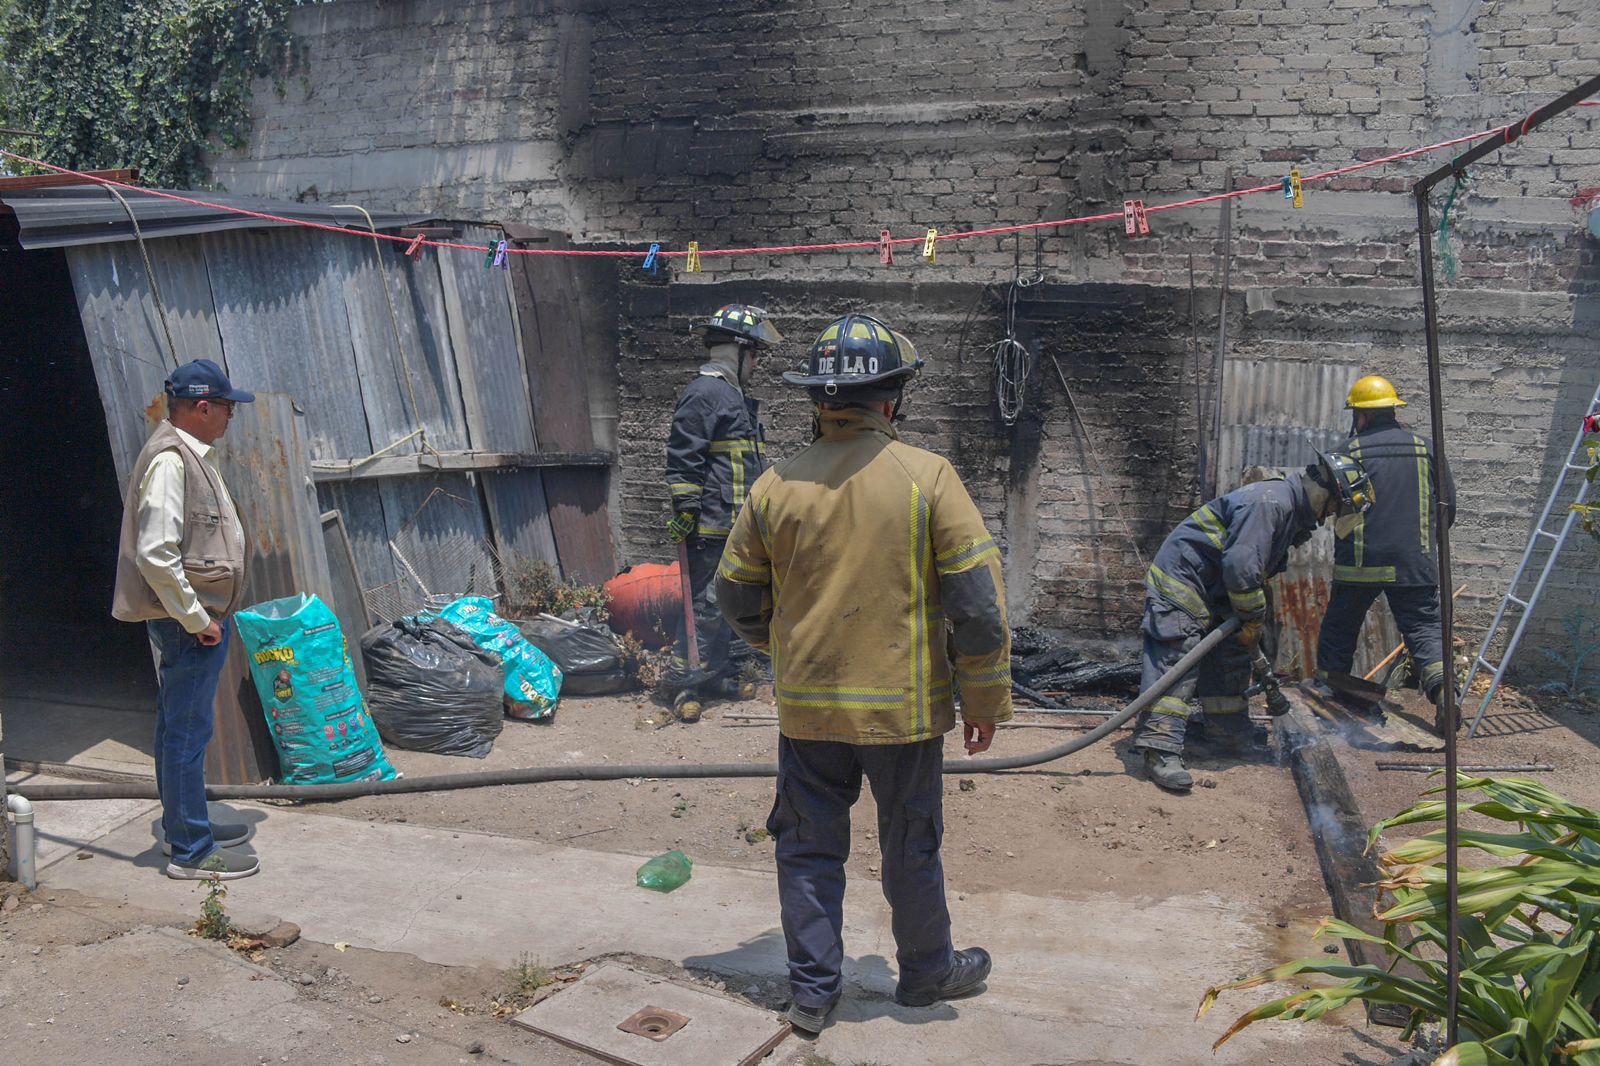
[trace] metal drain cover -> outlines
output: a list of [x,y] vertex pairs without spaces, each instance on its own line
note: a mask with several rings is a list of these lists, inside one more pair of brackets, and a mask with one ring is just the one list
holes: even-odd
[[689,1023],[690,1017],[657,1007],[649,1006],[639,1011],[618,1025],[618,1029],[657,1041],[664,1041]]
[[515,1016],[513,1023],[617,1066],[707,1066],[711,1064],[750,1066],[760,1062],[791,1030],[783,1017],[737,998],[631,968],[614,961],[599,965],[571,985]]

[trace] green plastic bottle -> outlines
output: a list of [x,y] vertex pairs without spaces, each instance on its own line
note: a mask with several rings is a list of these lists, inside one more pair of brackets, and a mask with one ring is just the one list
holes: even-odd
[[692,861],[680,850],[672,850],[649,860],[640,867],[636,874],[636,882],[639,887],[663,893],[671,892],[687,882],[691,876]]

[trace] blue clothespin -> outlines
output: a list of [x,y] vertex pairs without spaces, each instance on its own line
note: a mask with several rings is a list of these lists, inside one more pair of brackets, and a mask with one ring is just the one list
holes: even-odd
[[496,246],[493,261],[493,265],[499,267],[504,270],[508,270],[509,266],[507,250],[509,241],[505,240],[500,240]]
[[643,268],[653,274],[657,273],[659,267],[658,254],[660,250],[660,243],[651,243],[643,264]]

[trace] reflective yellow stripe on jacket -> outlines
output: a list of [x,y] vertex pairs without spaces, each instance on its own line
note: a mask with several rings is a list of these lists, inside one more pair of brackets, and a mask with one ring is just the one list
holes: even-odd
[[1211,613],[1202,595],[1192,587],[1172,577],[1152,563],[1147,573],[1146,580],[1147,588],[1173,602],[1201,622],[1209,621]]

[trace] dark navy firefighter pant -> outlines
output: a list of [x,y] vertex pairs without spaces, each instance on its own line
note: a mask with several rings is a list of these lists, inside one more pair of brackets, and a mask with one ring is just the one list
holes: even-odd
[[1420,687],[1432,699],[1442,685],[1444,669],[1439,590],[1432,586],[1335,583],[1319,634],[1317,661],[1318,670],[1351,674],[1355,649],[1367,614],[1380,594],[1385,597],[1416,668]]
[[[1182,754],[1191,710],[1191,699],[1197,699],[1206,719],[1206,729],[1219,733],[1242,732],[1250,730],[1245,693],[1251,682],[1250,652],[1235,638],[1229,638],[1214,649],[1140,716],[1131,747]],[[1143,645],[1141,691],[1145,691],[1199,643],[1211,628],[1165,597],[1148,592],[1142,626]]]
[[850,852],[850,809],[858,798],[864,772],[877,805],[883,893],[891,908],[901,990],[917,992],[934,987],[946,976],[954,961],[940,852],[942,836],[942,737],[909,744],[871,745],[780,738],[776,800],[766,826],[775,838],[779,893],[793,1001],[801,1006],[826,1009],[841,996],[842,938],[845,864]]
[[213,733],[215,698],[230,643],[231,626],[223,622],[221,643],[206,647],[172,618],[147,622],[148,632],[159,653],[158,700],[154,745],[156,783],[163,809],[162,822],[165,837],[172,850],[172,863],[185,866],[199,865],[215,848],[205,794],[204,768],[206,747]]
[[[730,676],[735,672],[735,657],[740,654],[749,655],[748,646],[734,634],[721,613],[716,597],[715,578],[727,538],[692,535],[686,542],[686,546],[698,655],[701,669],[714,678]],[[682,620],[678,627],[677,649],[680,656],[687,657],[687,639]]]

